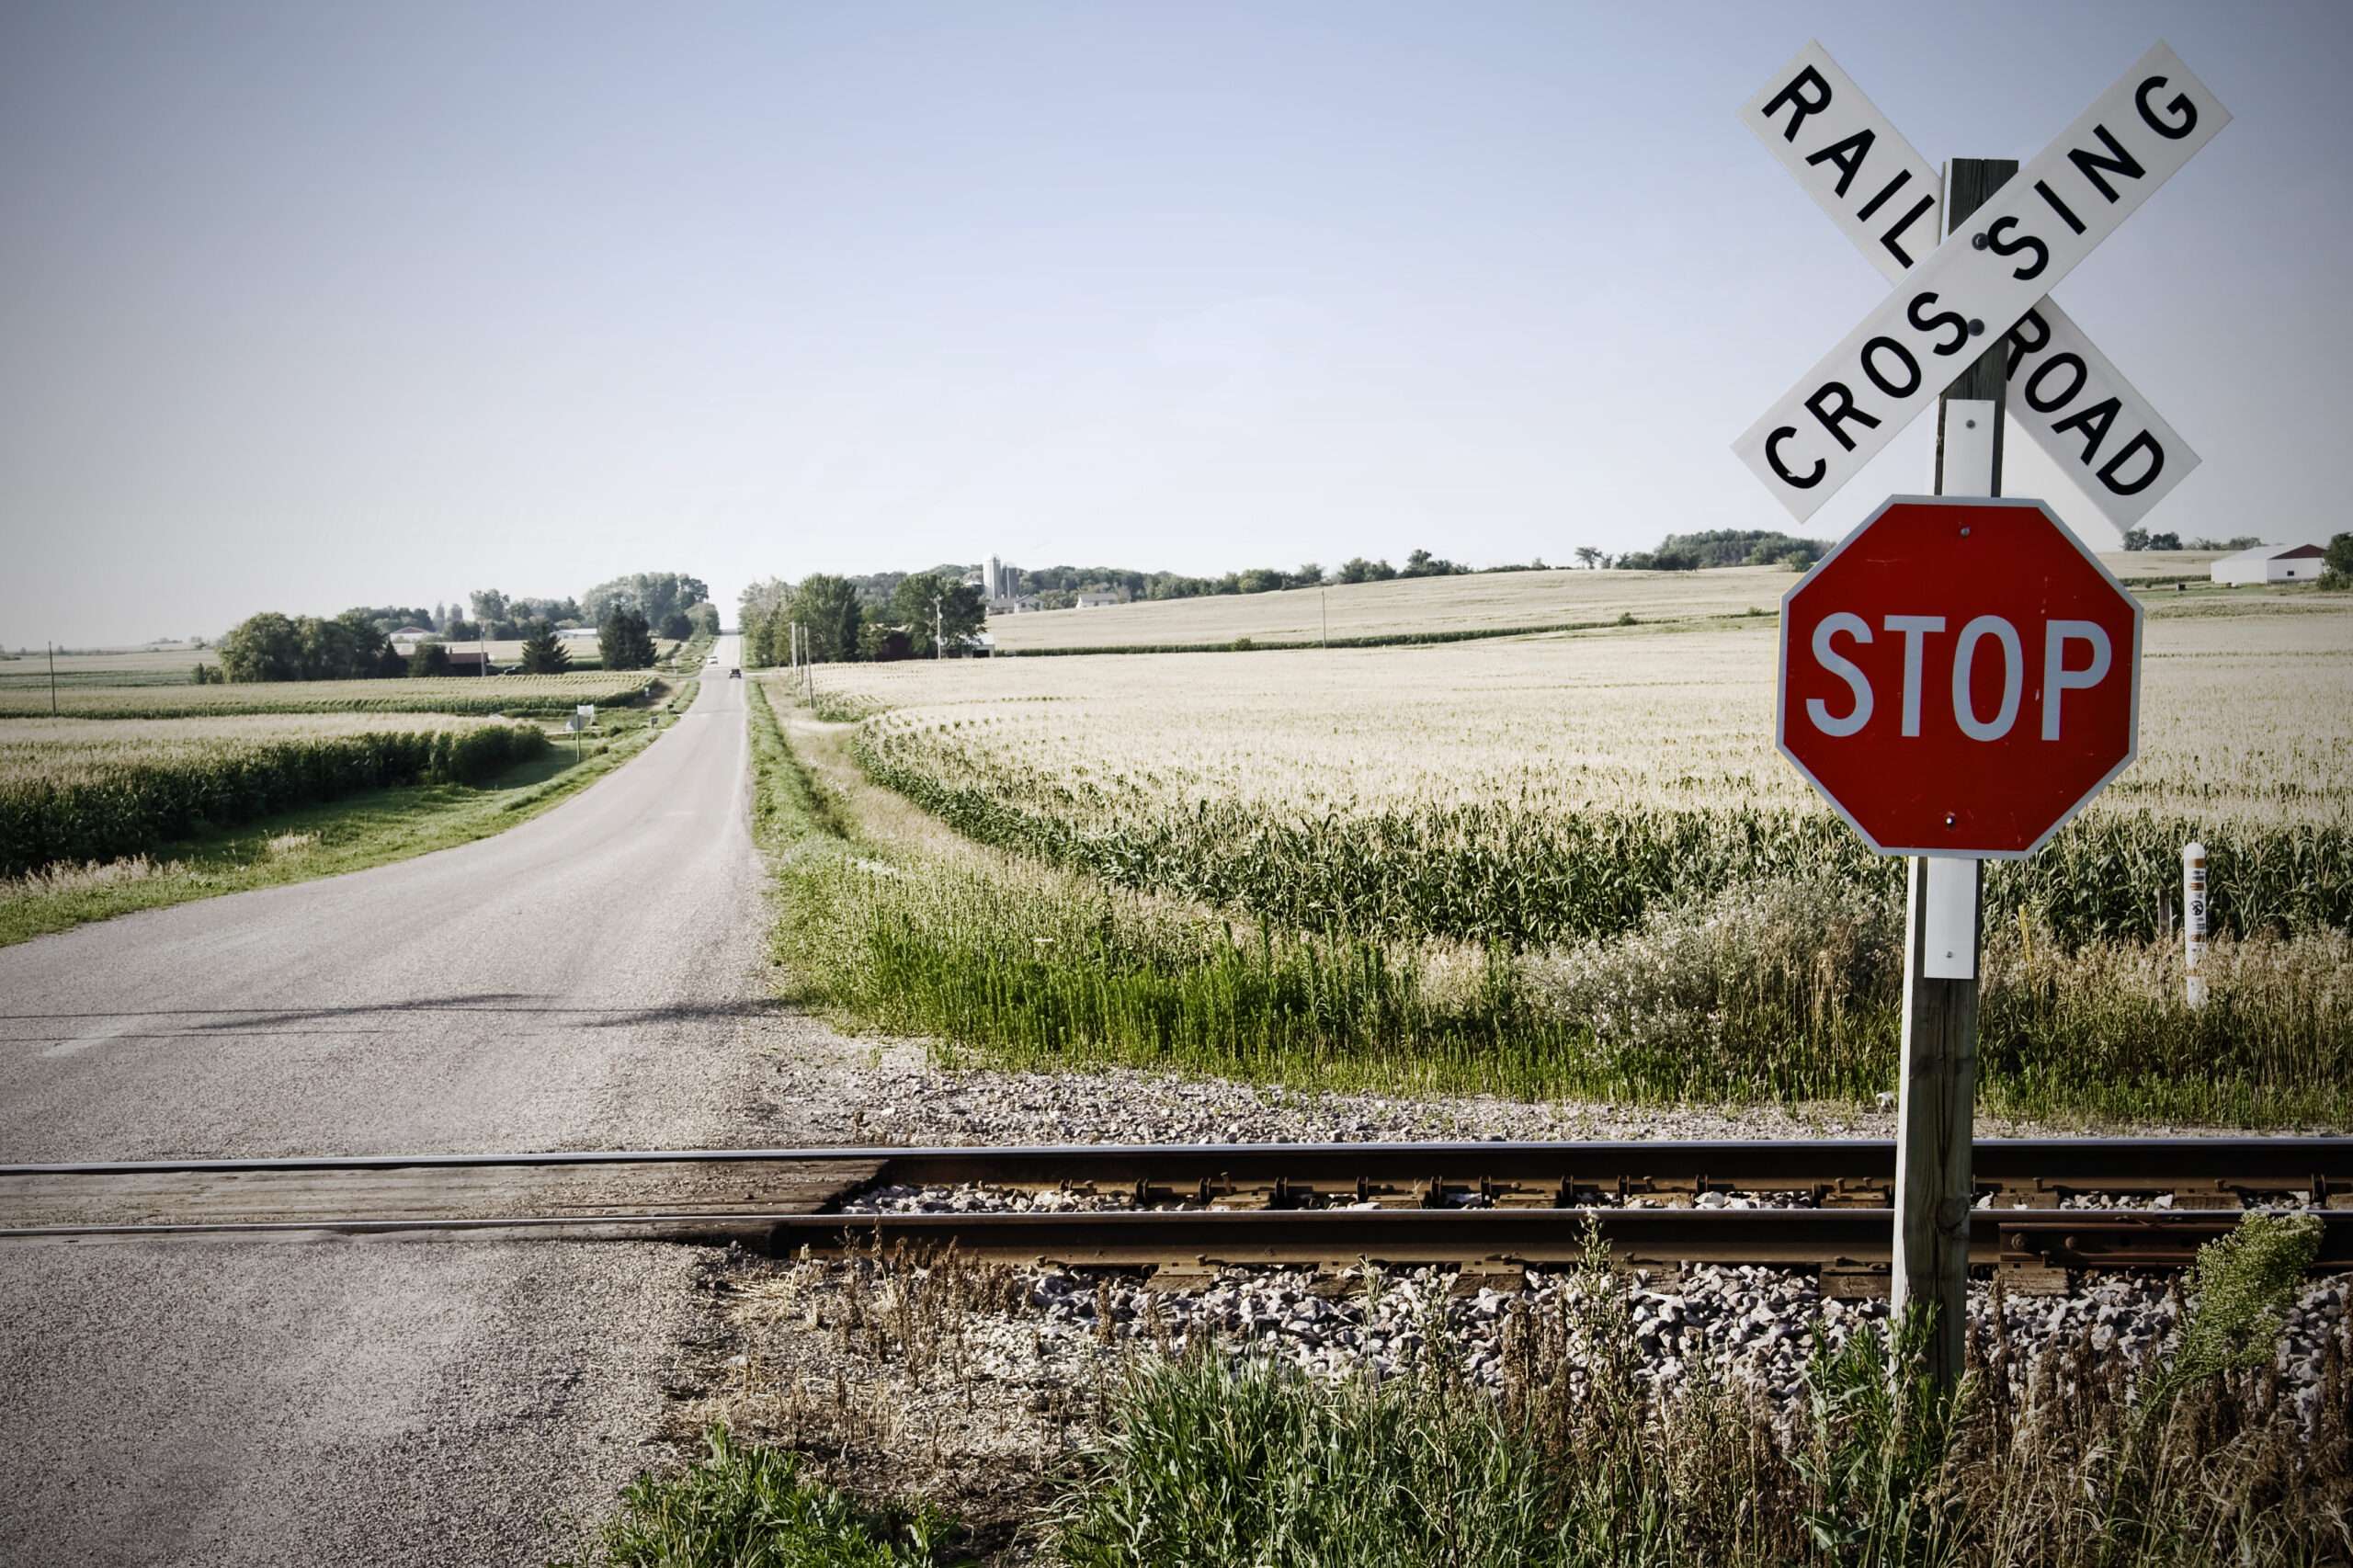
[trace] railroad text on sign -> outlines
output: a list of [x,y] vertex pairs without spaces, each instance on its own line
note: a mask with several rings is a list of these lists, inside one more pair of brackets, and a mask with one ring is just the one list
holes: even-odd
[[2228,122],[2228,112],[2161,42],[2094,103],[2083,116],[1904,277],[1897,290],[1739,438],[1734,449],[1796,518],[1804,519],[1938,395],[1984,347],[1985,334],[2008,334],[2073,267]]
[[[1816,41],[1801,52],[1742,108],[1742,120],[1891,282],[1900,282],[1941,233],[1941,193],[1936,173]],[[2011,329],[2006,345],[2011,413],[2052,461],[2075,479],[2120,529],[2135,526],[2200,462],[2199,456],[2052,300],[2045,297]]]

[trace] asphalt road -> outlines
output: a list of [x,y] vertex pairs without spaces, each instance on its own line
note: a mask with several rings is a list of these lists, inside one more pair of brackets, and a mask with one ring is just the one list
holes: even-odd
[[[671,733],[577,798],[498,837],[358,874],[153,911],[0,950],[0,1162],[289,1153],[699,1146],[740,1142],[756,1121],[765,1013],[761,874],[748,832],[744,692],[722,665]],[[284,1241],[0,1245],[0,1561],[11,1563],[540,1563],[641,1465],[691,1312],[692,1251],[633,1244]]]

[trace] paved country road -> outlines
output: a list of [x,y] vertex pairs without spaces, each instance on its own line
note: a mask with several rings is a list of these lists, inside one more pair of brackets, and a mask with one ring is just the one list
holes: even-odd
[[[581,796],[500,836],[366,872],[148,912],[0,949],[0,1163],[189,1156],[699,1146],[742,1142],[753,1119],[763,1050],[761,869],[747,834],[744,687],[723,674],[739,656],[733,639],[676,729]],[[693,1249],[627,1244],[245,1240],[0,1245],[0,1563],[537,1563],[574,1541],[564,1520],[597,1512],[642,1462],[678,1342],[691,1331]]]

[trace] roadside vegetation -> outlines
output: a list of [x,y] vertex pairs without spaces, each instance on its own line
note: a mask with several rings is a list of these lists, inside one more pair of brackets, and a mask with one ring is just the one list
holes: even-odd
[[[1724,632],[1290,659],[1211,677],[1198,659],[830,671],[785,738],[762,701],[753,718],[772,834],[793,846],[780,864],[780,957],[803,994],[853,1019],[1027,1068],[1115,1062],[1344,1087],[1711,1103],[1870,1099],[1896,1086],[1904,935],[1898,871],[1817,805],[1768,746],[1769,637]],[[1987,1110],[2047,1120],[2344,1125],[2353,1057],[2353,716],[2310,703],[2295,674],[2342,667],[2341,616],[2166,625],[2149,661],[2142,762],[2031,862],[1991,870],[1979,1058]],[[2181,843],[2209,845],[2216,925],[2206,1007],[2188,1006],[2176,918]]]
[[140,721],[33,720],[0,726],[0,875],[20,874],[54,862],[109,859],[146,849],[201,824],[228,825],[370,790],[414,783],[473,784],[543,755],[547,738],[536,726],[484,719],[347,717],[254,718]]
[[[51,858],[31,869],[0,878],[0,946],[131,912],[362,869],[485,837],[528,820],[585,789],[643,749],[696,695],[698,684],[690,680],[653,706],[600,710],[597,729],[577,739],[559,733],[551,740],[534,725],[484,725],[481,721],[385,718],[374,724],[461,735],[483,728],[523,731],[526,757],[462,782],[449,779],[362,789],[336,799],[277,810],[261,817],[211,816],[180,833],[108,858]],[[148,732],[167,728],[217,733],[225,726],[340,726],[369,721],[239,719],[79,725],[85,732]],[[8,756],[10,737],[49,726],[33,721],[0,722],[0,760]],[[175,741],[200,760],[220,743]],[[12,816],[0,808],[0,842],[17,833]],[[222,812],[233,812],[247,796],[233,791]],[[7,803],[10,786],[0,771],[0,803]]]

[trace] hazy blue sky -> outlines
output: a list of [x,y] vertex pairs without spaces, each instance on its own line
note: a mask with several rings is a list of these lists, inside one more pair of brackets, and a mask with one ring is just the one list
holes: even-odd
[[[1670,529],[1783,524],[1728,444],[1885,292],[1881,278],[1736,121],[1736,107],[1814,35],[1928,157],[2031,155],[2161,35],[2236,114],[2233,125],[2061,288],[2058,297],[2206,459],[2150,526],[2301,540],[2353,526],[2347,515],[2353,6],[1222,5],[117,5],[0,0],[0,631],[9,644],[216,631],[252,610],[450,599],[475,586],[564,594],[631,568],[692,570],[726,603],[754,575],[905,568],[983,557],[1211,571],[1427,549],[1479,562],[1648,545]],[[1835,537],[1888,493],[1928,488],[1926,419],[1825,508],[1809,532]],[[2048,495],[2089,539],[2114,535],[2021,438],[2007,489]]]

